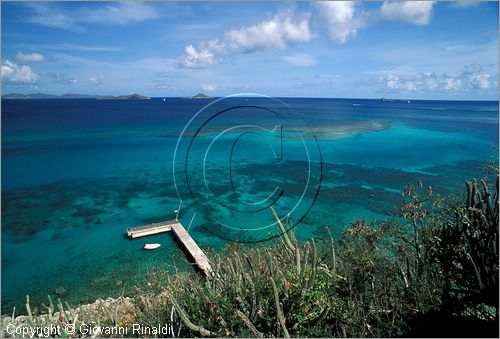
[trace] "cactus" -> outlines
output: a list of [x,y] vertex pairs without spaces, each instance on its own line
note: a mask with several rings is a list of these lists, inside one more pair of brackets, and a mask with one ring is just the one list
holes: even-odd
[[238,282],[235,287],[235,297],[238,304],[245,314],[249,315],[250,313],[244,301],[243,294],[240,285],[240,283]]
[[25,304],[29,319],[32,321],[33,321],[33,316],[31,310],[30,304],[30,300],[29,295],[26,295],[26,302]]
[[50,296],[51,295],[47,295],[49,303],[48,302],[47,306],[43,305],[47,310],[48,320],[51,321],[53,312],[53,305],[52,300]]
[[217,260],[217,263],[215,269],[213,273],[211,284],[212,290],[215,293],[217,290],[217,284],[219,276],[220,266],[220,260]]
[[74,324],[76,323],[77,315],[74,310],[74,309],[70,307],[68,303],[65,301],[66,308],[67,308],[71,315],[71,317],[70,321]]
[[332,256],[332,273],[334,277],[336,274],[336,262],[335,245],[334,240],[329,227],[326,227],[327,230],[329,234],[331,244]]
[[59,317],[59,321],[64,322],[68,322],[64,308],[60,299],[58,297],[58,303]]
[[272,213],[279,227],[284,238],[286,243],[290,250],[295,251],[295,248],[292,243],[290,239],[287,234],[287,232],[278,216],[273,207],[270,207]]
[[276,269],[276,276],[279,277],[283,285],[284,289],[285,297],[288,297],[289,295],[289,291],[287,279],[285,277],[282,271],[281,271],[278,266]]
[[201,326],[196,325],[192,323],[184,310],[179,306],[177,302],[173,296],[170,296],[170,299],[173,305],[179,314],[180,317],[184,324],[191,330],[199,333],[203,336],[212,336],[215,334],[214,333],[206,329]]
[[264,336],[261,332],[260,333],[248,318],[245,314],[238,310],[236,310],[236,313],[245,324],[255,336],[259,338],[263,338]]
[[[246,253],[245,252],[244,256],[249,266],[252,273],[252,277],[255,278],[256,276],[254,266],[252,263],[252,262],[249,257],[248,257]],[[259,252],[258,252],[256,253],[261,253]],[[260,255],[259,258],[260,260]]]
[[271,275],[274,273],[273,260],[273,258],[272,253],[267,253],[270,255],[268,255],[269,271]]
[[312,265],[311,271],[307,287],[308,291],[309,290],[313,289],[315,276],[316,272],[317,260],[317,251],[314,239],[312,239],[313,254]]
[[255,286],[251,277],[247,272],[245,275],[245,277],[249,287],[251,299],[251,302],[249,314],[250,319],[254,320],[257,309],[257,300],[256,295]]
[[308,242],[304,245],[305,251],[304,249],[304,254],[300,271],[299,280],[302,280],[305,274],[305,269],[307,266],[307,260],[309,253],[309,246]]
[[271,276],[270,279],[273,289],[275,301],[277,312],[277,316],[283,332],[285,338],[290,338],[289,332],[288,331],[286,327],[286,323],[285,319],[280,302],[279,297],[278,290],[275,282],[273,278]]
[[[499,232],[499,174],[497,169],[496,176],[496,192],[492,193],[485,180],[479,180],[466,181],[465,185],[466,191],[466,197],[462,206],[453,206],[452,211],[455,215],[447,215],[441,228],[436,230],[434,236],[438,240],[434,247],[440,249],[432,251],[432,257],[439,263],[442,268],[446,285],[447,297],[446,301],[461,309],[472,307],[481,309],[481,304],[492,306],[497,309],[496,313],[498,316],[498,266],[499,256],[498,252]],[[485,313],[484,317],[494,317],[494,315]]]
[[300,275],[301,267],[301,260],[300,255],[301,255],[300,251],[299,246],[296,246],[295,252],[296,262],[297,271],[297,275]]
[[243,275],[245,271],[243,264],[240,258],[240,257],[237,252],[234,253],[235,257],[235,265],[237,266],[240,278],[241,280],[241,275]]

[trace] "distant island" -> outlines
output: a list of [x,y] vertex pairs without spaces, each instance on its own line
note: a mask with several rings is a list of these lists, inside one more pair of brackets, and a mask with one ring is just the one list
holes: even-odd
[[199,93],[191,97],[191,99],[209,99],[213,98],[202,93]]
[[97,95],[77,94],[73,94],[53,95],[41,93],[23,94],[14,93],[10,94],[2,95],[2,99],[94,99],[117,100],[143,100],[150,99],[150,97],[134,93],[135,94],[115,96],[107,95]]
[[149,97],[134,93],[135,94],[116,96],[106,96],[98,97],[98,99],[115,99],[134,100],[146,100],[151,98]]
[[389,102],[405,102],[409,104],[410,103],[412,102],[408,99],[394,99],[380,98],[380,101]]

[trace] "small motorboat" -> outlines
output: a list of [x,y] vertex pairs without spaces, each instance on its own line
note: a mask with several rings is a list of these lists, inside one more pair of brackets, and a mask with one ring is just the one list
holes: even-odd
[[145,244],[144,247],[145,250],[153,250],[158,248],[162,245],[161,244],[155,243],[151,244]]

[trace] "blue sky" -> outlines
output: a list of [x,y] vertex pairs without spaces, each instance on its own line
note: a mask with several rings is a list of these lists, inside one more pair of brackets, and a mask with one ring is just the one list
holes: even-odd
[[39,92],[55,94],[76,93],[117,95],[135,92],[153,96],[186,96],[201,92],[216,96],[247,92],[278,96],[441,99],[498,100],[498,2],[353,2],[265,2],[247,3],[213,2],[188,3],[160,2],[2,2],[2,93],[28,93]]

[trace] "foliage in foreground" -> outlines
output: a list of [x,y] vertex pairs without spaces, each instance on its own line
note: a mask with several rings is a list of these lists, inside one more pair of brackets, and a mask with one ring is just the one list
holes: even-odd
[[[204,280],[185,275],[171,276],[158,272],[154,281],[164,299],[156,299],[155,306],[143,309],[141,321],[151,324],[171,322],[171,311],[175,309],[174,326],[177,335],[184,336],[320,337],[428,335],[449,335],[455,332],[460,335],[496,335],[498,324],[498,176],[497,172],[495,194],[491,193],[487,182],[467,182],[467,196],[464,203],[457,200],[434,197],[431,187],[426,188],[420,183],[406,187],[400,210],[401,219],[376,225],[368,225],[361,221],[352,224],[338,240],[298,242],[291,233],[286,234],[270,248],[244,248],[236,245],[230,248],[230,255],[215,255],[212,259],[214,270],[213,276]],[[430,327],[432,321],[445,331]]]
[[[246,247],[232,244],[228,249],[229,253],[211,255],[213,274],[207,278],[194,274],[169,274],[163,271],[153,272],[148,285],[137,289],[133,301],[127,299],[127,312],[108,306],[100,317],[88,318],[81,309],[65,311],[59,305],[60,313],[52,315],[54,305],[48,310],[51,315],[40,318],[46,323],[57,322],[89,323],[128,326],[132,323],[140,323],[145,326],[172,325],[175,336],[286,337],[360,337],[427,336],[498,336],[498,220],[499,204],[497,171],[495,193],[484,181],[466,182],[467,197],[443,199],[434,195],[431,187],[425,187],[420,183],[408,186],[401,198],[400,217],[390,222],[368,225],[362,221],[355,222],[344,231],[340,239],[314,240],[299,244],[291,232],[286,233],[270,247]],[[30,323],[41,320],[29,314]]]

